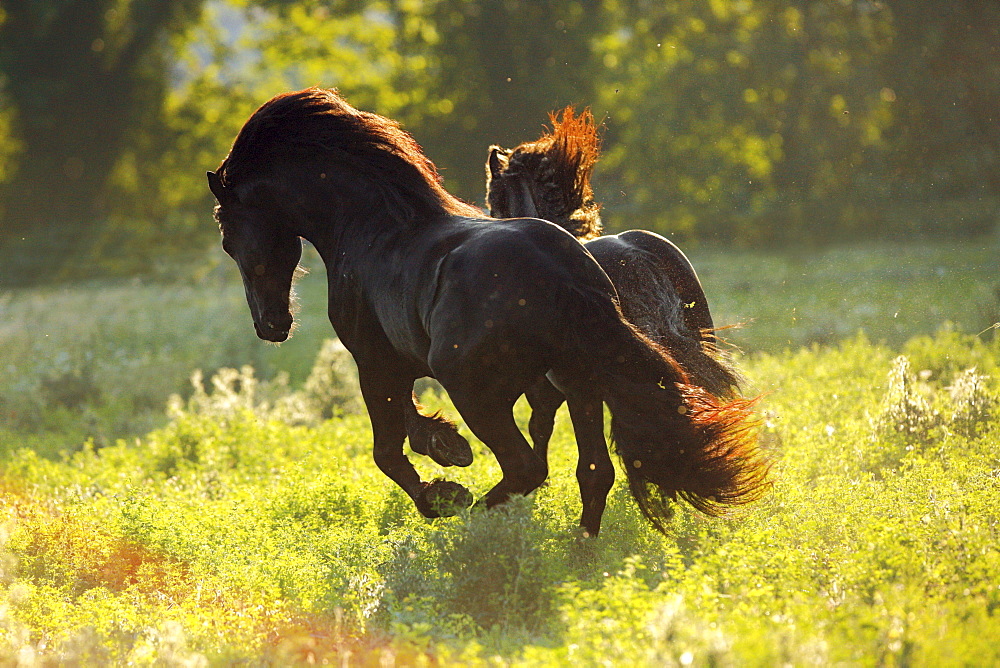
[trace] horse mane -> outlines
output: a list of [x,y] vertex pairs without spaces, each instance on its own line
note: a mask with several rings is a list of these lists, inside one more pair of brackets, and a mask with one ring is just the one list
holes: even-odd
[[448,193],[433,162],[424,155],[418,143],[392,119],[351,107],[334,89],[313,88],[277,95],[257,109],[240,131],[227,157],[218,170],[224,185],[250,190],[263,179],[284,179],[296,175],[326,179],[325,168],[346,169],[367,181],[366,194],[379,198],[375,203],[383,206],[391,217],[410,224],[441,214],[482,217],[479,210]]
[[583,241],[601,235],[600,205],[595,202],[590,180],[595,165],[600,155],[600,140],[597,127],[589,107],[578,115],[571,104],[558,113],[553,112],[548,115],[554,130],[545,133],[536,141],[523,143],[512,150],[508,159],[508,169],[514,172],[526,172],[533,175],[537,198],[536,205],[541,216],[562,226]]

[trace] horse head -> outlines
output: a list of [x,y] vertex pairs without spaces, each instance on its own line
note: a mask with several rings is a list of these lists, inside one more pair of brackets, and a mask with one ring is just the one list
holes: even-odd
[[491,216],[498,218],[539,217],[539,213],[535,205],[536,194],[534,187],[539,184],[533,173],[511,169],[509,160],[513,151],[492,145],[487,163],[487,204]]
[[244,284],[246,296],[258,337],[271,342],[282,342],[288,338],[293,327],[292,304],[292,285],[297,275],[302,248],[300,238],[281,224],[275,206],[269,206],[266,194],[259,187],[243,195],[231,185],[225,185],[219,174],[208,172],[209,187],[219,203],[214,212],[222,235],[222,248],[237,264]]
[[599,135],[589,109],[576,116],[572,107],[568,107],[559,114],[550,114],[554,132],[544,134],[538,140],[523,143],[511,150],[491,145],[487,166],[487,204],[492,216],[501,218],[522,217],[538,217],[560,225],[582,240],[598,236],[601,230],[600,207],[594,200],[590,177],[599,155]]

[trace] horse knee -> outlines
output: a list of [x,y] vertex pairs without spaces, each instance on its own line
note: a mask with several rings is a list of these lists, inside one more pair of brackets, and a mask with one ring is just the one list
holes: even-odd
[[614,468],[610,461],[587,462],[580,460],[577,469],[577,478],[582,495],[589,496],[595,495],[606,496],[613,486],[615,478]]
[[398,470],[407,463],[406,458],[401,449],[381,447],[377,443],[373,450],[373,459],[380,470],[391,477],[393,472]]

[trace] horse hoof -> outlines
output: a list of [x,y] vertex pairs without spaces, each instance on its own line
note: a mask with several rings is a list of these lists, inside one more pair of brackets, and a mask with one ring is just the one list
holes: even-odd
[[448,517],[456,515],[464,509],[472,505],[474,498],[471,492],[463,486],[454,482],[443,480],[437,480],[427,484],[421,495],[422,504],[426,517]]
[[456,432],[442,430],[431,435],[428,451],[429,456],[440,465],[445,467],[451,466],[468,467],[473,461],[473,455],[469,441]]

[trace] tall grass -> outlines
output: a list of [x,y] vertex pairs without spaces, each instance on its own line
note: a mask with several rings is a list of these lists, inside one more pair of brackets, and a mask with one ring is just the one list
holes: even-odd
[[[706,254],[694,257],[720,324],[752,318],[752,324],[726,333],[747,351],[740,363],[761,401],[762,437],[775,464],[775,488],[765,500],[729,518],[713,521],[681,507],[666,538],[648,527],[618,476],[599,539],[581,538],[572,427],[561,413],[554,434],[549,485],[496,511],[428,522],[371,462],[369,421],[359,413],[350,365],[336,346],[327,346],[321,269],[302,283],[304,324],[293,341],[278,348],[256,343],[233,268],[226,265],[172,284],[96,284],[0,295],[0,412],[0,663],[278,665],[331,662],[364,665],[417,664],[828,665],[981,665],[1000,662],[1000,455],[1000,343],[986,327],[999,319],[992,293],[997,258],[978,248],[910,247],[892,253],[867,248],[830,250],[811,258]],[[501,475],[493,457],[474,440],[476,462],[466,470],[442,469],[411,454],[425,479],[446,475],[482,495]],[[452,412],[447,397],[425,388],[423,403]],[[823,322],[838,323],[829,339],[814,334]],[[517,417],[524,428],[528,409],[521,403]]]
[[[579,513],[572,431],[564,415],[557,423],[549,485],[498,510],[435,521],[424,520],[370,460],[368,419],[349,414],[309,427],[288,424],[275,404],[259,400],[251,384],[219,384],[186,402],[174,401],[169,424],[136,441],[82,450],[59,461],[46,460],[27,448],[5,457],[7,521],[0,550],[5,583],[0,656],[127,663],[162,661],[268,664],[299,662],[516,664],[659,665],[991,664],[1000,661],[1000,546],[1000,460],[997,456],[1000,346],[949,333],[913,343],[921,362],[859,337],[829,348],[759,355],[746,362],[747,372],[767,395],[762,436],[775,462],[775,489],[764,501],[727,519],[713,520],[681,507],[665,538],[647,526],[621,482],[613,490],[601,537],[586,540],[575,527]],[[445,471],[414,455],[425,477],[448,475],[482,495],[500,476],[492,457],[479,446],[471,469]],[[946,375],[953,356],[978,359],[988,373]],[[445,398],[428,393],[425,400],[448,406]]]

